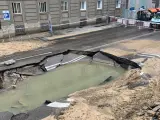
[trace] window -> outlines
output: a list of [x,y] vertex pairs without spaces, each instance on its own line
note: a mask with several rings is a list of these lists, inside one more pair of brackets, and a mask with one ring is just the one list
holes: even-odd
[[116,0],[116,8],[120,8],[121,6],[121,0]]
[[13,3],[12,4],[12,10],[14,14],[21,14],[22,13],[21,4],[22,3],[15,2]]
[[153,17],[159,19],[160,19],[160,13],[158,13]]
[[86,10],[86,1],[81,1],[80,4],[80,10]]
[[1,24],[1,20],[0,23],[0,29],[2,29]]
[[68,11],[68,2],[66,1],[62,1],[61,3],[61,7],[62,11]]
[[47,12],[47,3],[45,2],[39,2],[39,11],[40,13],[44,13]]
[[98,0],[97,3],[97,9],[102,9],[102,0]]
[[126,0],[126,9],[128,9],[128,6],[129,0]]

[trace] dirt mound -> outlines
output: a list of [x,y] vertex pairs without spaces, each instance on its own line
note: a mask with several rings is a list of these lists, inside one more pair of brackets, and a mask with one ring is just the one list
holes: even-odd
[[160,78],[158,77],[154,77],[156,78],[152,78],[152,81],[149,86],[141,88],[138,88],[133,91],[135,92],[129,95],[130,99],[129,101],[119,105],[115,108],[114,112],[117,119],[120,118],[122,118],[122,120],[149,120],[153,118],[146,113],[145,113],[143,109],[145,109],[146,105],[148,107],[153,105],[153,103],[158,101],[159,103],[160,91],[160,82],[159,84]]
[[60,120],[110,120],[114,118],[111,116],[106,115],[97,111],[96,110],[96,109],[91,106],[89,106],[85,101],[87,100],[81,100],[79,99],[75,105],[70,107],[64,114],[65,115],[60,116],[59,119]]
[[[141,71],[139,70],[131,70],[128,72],[123,76],[117,80],[100,87],[94,87],[86,90],[80,91],[70,95],[70,97],[76,100],[77,104],[71,107],[65,112],[63,116],[59,117],[63,120],[68,120],[72,118],[74,119],[85,120],[97,120],[97,119],[101,120],[105,119],[106,120],[112,119],[113,120],[142,120],[145,118],[150,118],[150,116],[146,116],[140,115],[142,109],[144,105],[151,105],[154,101],[158,101],[159,95],[158,96],[156,95],[160,93],[160,86],[159,82],[158,83],[157,85],[156,81],[159,81],[160,81],[160,77],[154,77],[148,80],[142,78],[141,75]],[[139,86],[138,82],[139,83],[144,81],[150,81],[150,84],[146,86],[146,83],[145,85],[141,84]],[[131,89],[130,90],[130,86],[135,85],[136,82],[137,84]],[[100,115],[102,116],[100,117],[96,117]],[[91,112],[93,114],[90,116]]]
[[50,42],[45,42],[39,41],[32,40],[28,41],[17,41],[2,43],[0,43],[0,56],[14,54],[12,53],[19,52],[27,51],[41,47],[47,46],[49,43]]
[[134,54],[133,55],[137,53],[141,53],[156,54],[160,54],[160,41],[150,40],[140,40],[136,39],[138,40],[130,40],[115,44],[116,45],[108,47],[102,50],[105,52],[106,52],[119,56],[125,56],[130,55]]
[[153,76],[159,76],[160,72],[160,59],[158,58],[152,58],[148,59],[145,63],[143,69],[142,67],[142,71],[149,74]]
[[66,111],[63,116],[60,116],[60,118],[64,120],[68,120],[73,118],[73,120],[77,119],[82,120],[108,120],[112,119],[113,120],[118,118],[119,116],[114,114],[120,111],[115,109],[119,106],[128,102],[131,101],[131,96],[136,92],[133,90],[127,89],[128,83],[132,81],[135,81],[140,78],[140,70],[132,70],[127,73],[121,78],[119,78],[119,80],[111,82],[106,85],[98,87],[94,87],[89,89],[77,92],[69,96],[72,98],[76,100],[77,102],[74,106],[70,107],[69,110]]
[[[70,98],[75,99],[76,103],[76,104],[72,105],[68,110],[64,111],[62,116],[57,117],[61,120],[116,120],[149,120],[155,118],[153,110],[157,109],[159,106],[154,106],[155,102],[159,102],[160,105],[160,77],[159,75],[160,71],[160,59],[156,58],[149,58],[145,63],[143,68],[140,70],[138,69],[130,70],[125,74],[121,77],[114,81],[112,81],[106,84],[106,85],[94,87],[85,90],[79,91],[78,91],[70,95]],[[159,112],[155,112],[158,113],[160,118],[160,108],[159,108]]]
[[127,48],[131,50],[135,50],[139,53],[148,53],[159,54],[160,48],[160,44],[159,46],[160,42],[160,41],[156,41],[152,40],[148,39],[150,40],[137,40],[131,41],[133,40],[123,42],[119,44],[121,47]]
[[101,51],[103,51],[117,56],[124,56],[132,54],[136,54],[133,52],[124,50],[116,48],[107,48]]
[[47,118],[41,119],[44,120],[56,120],[54,116],[48,116]]

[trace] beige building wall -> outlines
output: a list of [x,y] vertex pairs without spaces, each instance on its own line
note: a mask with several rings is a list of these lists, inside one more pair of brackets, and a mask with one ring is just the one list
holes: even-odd
[[[48,22],[49,16],[51,16],[51,21],[53,25],[65,24],[69,23],[68,24],[69,27],[70,23],[77,23],[74,25],[79,25],[78,21],[82,21],[90,19],[92,19],[95,21],[103,16],[109,15],[114,16],[120,13],[116,13],[115,2],[116,4],[115,0],[102,0],[102,9],[97,9],[97,1],[99,0],[18,0],[15,2],[17,2],[21,4],[21,13],[17,14],[13,13],[12,3],[16,1],[14,0],[2,0],[4,1],[0,1],[0,36],[1,38],[7,36],[8,32],[12,35],[16,35],[30,33],[41,31],[47,31],[49,27]],[[2,11],[5,10],[9,10],[11,15],[11,20],[9,21],[4,21]],[[41,14],[39,6],[39,2],[46,2],[47,6],[47,8],[46,12],[42,13]],[[68,3],[68,10],[66,11],[62,11],[62,7],[61,2],[63,1],[67,1]],[[86,5],[86,10],[80,10],[80,2],[82,1],[86,1],[87,7]]]

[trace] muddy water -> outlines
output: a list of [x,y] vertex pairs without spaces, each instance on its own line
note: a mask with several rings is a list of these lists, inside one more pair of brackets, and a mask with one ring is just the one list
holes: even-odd
[[93,86],[97,85],[102,82],[107,78],[110,76],[114,76],[113,80],[114,79],[120,75],[125,72],[122,68],[116,68],[102,64],[98,63],[94,63],[80,62],[82,63],[77,63],[66,65],[62,67],[57,68],[57,69],[51,72],[46,73],[46,74],[30,78],[30,79],[23,82],[19,84],[16,90],[7,91],[0,94],[0,111],[9,111],[14,113],[25,112],[29,110],[33,109],[41,105],[45,100],[49,100],[53,101],[79,90],[80,90]]

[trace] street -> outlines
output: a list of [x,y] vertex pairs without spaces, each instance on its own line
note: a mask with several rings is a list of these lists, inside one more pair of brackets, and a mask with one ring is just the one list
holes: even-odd
[[[32,74],[32,69],[27,67],[36,65],[36,63],[42,62],[46,56],[51,56],[54,54],[70,49],[92,51],[102,50],[111,54],[115,55],[116,52],[117,56],[123,56],[123,52],[128,53],[125,55],[133,55],[128,52],[136,51],[139,53],[144,53],[143,49],[144,50],[147,49],[146,52],[151,54],[153,51],[156,55],[155,50],[151,49],[159,45],[159,31],[153,31],[146,29],[140,29],[140,30],[135,27],[129,27],[125,28],[123,26],[115,28],[107,29],[95,32],[69,37],[58,39],[56,39],[54,43],[46,47],[44,47],[37,49],[19,53],[15,53],[5,57],[0,58],[0,61],[3,62],[6,60],[14,59],[16,63],[8,66],[1,64],[0,69],[0,71],[5,71],[9,73],[10,75],[10,71],[18,70],[18,68],[25,68],[25,66]],[[47,61],[44,66],[47,71],[53,70],[55,68],[59,65],[68,64],[66,63],[74,62],[78,61],[84,58],[86,56],[69,53],[68,55],[59,55],[52,57],[47,58],[44,62]],[[47,108],[46,109],[42,107],[35,109],[31,112],[29,112],[31,118],[35,118],[35,114],[37,114],[36,110],[39,111],[44,111],[49,113],[45,113],[45,115],[49,115],[53,111],[54,113],[54,109],[51,110]],[[145,59],[141,56],[139,60],[139,58],[135,59],[135,62],[140,63]],[[38,117],[39,117],[43,118],[47,116],[40,115],[38,112]],[[124,82],[117,83],[118,86],[127,81],[122,81]],[[148,67],[147,69],[142,70],[148,73]],[[97,94],[93,94],[89,93],[93,96],[98,96]],[[153,72],[149,71],[149,72],[153,74],[158,73],[151,71]],[[131,77],[132,72],[131,73],[127,73],[129,77],[130,75]],[[0,117],[3,116],[4,113],[1,113]],[[9,76],[8,73],[5,77],[5,78]],[[156,51],[157,52],[159,49],[159,47],[158,47]],[[145,82],[146,85],[150,82]],[[19,71],[23,73],[22,69]],[[153,59],[153,61],[157,60],[158,59]],[[79,106],[78,108],[74,108],[79,110]],[[9,117],[9,113],[5,113],[8,115]],[[121,50],[119,51],[114,51],[116,50]],[[148,80],[147,76],[145,78]],[[129,80],[128,78],[124,80]],[[103,98],[101,99],[107,99],[105,98],[107,97]],[[155,63],[153,62],[151,61],[151,63]],[[94,90],[97,91],[99,90]],[[115,97],[114,95],[113,98]]]
[[[96,32],[88,33],[80,35],[69,37],[64,38],[55,40],[57,42],[53,44],[43,48],[38,49],[20,53],[16,53],[11,55],[0,58],[0,61],[3,62],[7,60],[12,59],[16,60],[16,64],[15,64],[11,66],[7,66],[7,67],[2,65],[0,66],[0,70],[13,68],[30,64],[37,62],[38,62],[43,59],[46,55],[48,55],[62,51],[69,49],[84,50],[98,50],[108,46],[107,45],[112,43],[117,42],[124,40],[133,39],[139,37],[148,37],[148,35],[150,35],[151,38],[153,33],[153,32],[154,31],[150,31],[147,29],[142,29],[140,30],[135,27],[129,27],[125,28],[123,26],[119,27],[103,30]],[[154,33],[155,34],[159,35],[158,34],[158,33]],[[155,36],[153,36],[153,37],[157,37]]]
[[22,0],[16,1],[0,0],[0,7],[1,12],[0,23],[0,102],[0,120],[91,120],[160,120],[160,27],[160,0],[30,0]]

